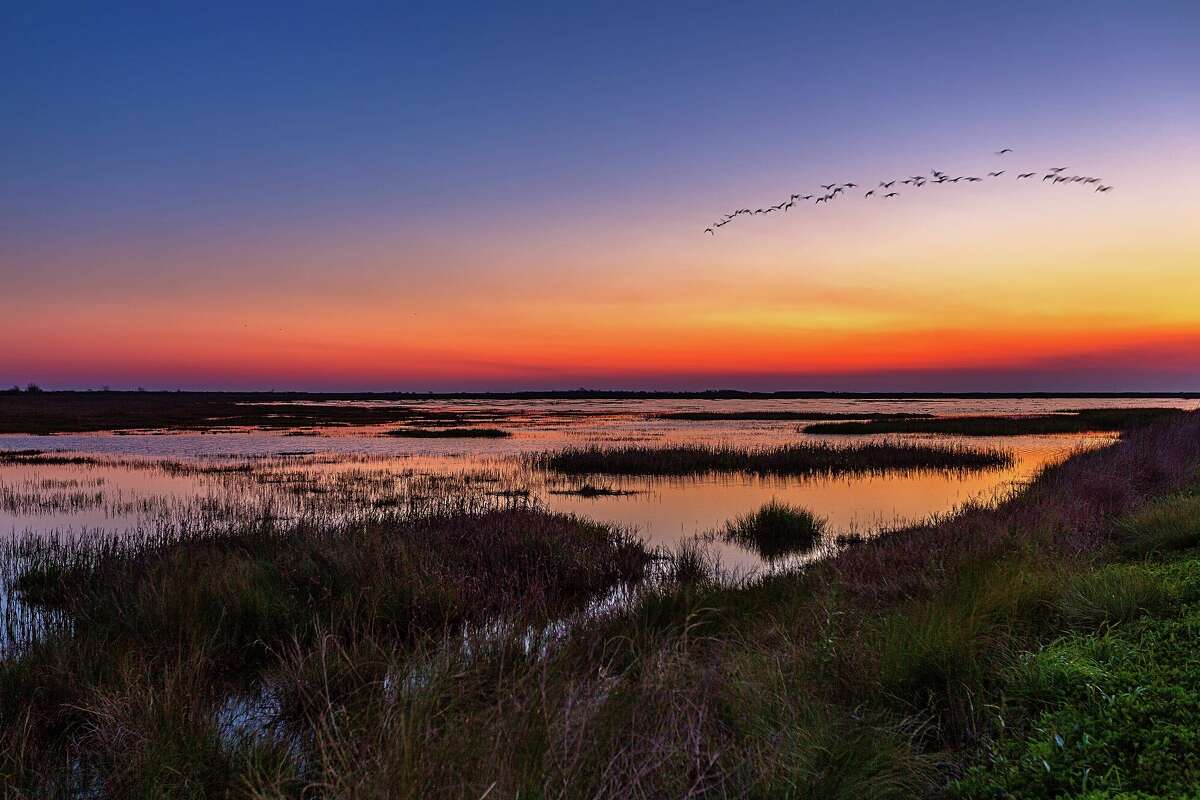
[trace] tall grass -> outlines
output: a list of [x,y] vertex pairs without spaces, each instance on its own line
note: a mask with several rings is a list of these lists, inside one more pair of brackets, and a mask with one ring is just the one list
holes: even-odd
[[[524,507],[421,518],[366,517],[333,530],[281,529],[279,521],[133,544],[90,542],[4,550],[2,562],[35,600],[48,604],[47,618],[0,667],[0,784],[10,796],[52,796],[91,789],[100,796],[513,797],[907,797],[937,795],[984,734],[1002,703],[997,686],[1020,654],[1062,631],[1109,627],[1174,599],[1148,572],[1099,574],[1097,564],[1156,498],[1193,482],[1200,461],[1200,421],[1194,416],[1132,431],[1113,447],[1076,455],[1002,502],[841,550],[826,562],[733,580],[699,547],[659,555],[657,567],[613,529]],[[230,698],[250,697],[263,718],[230,713]]]
[[536,467],[565,474],[670,475],[693,475],[709,473],[742,473],[758,475],[807,475],[870,474],[908,470],[957,470],[993,468],[1011,464],[1012,456],[1000,450],[898,443],[873,443],[844,447],[820,443],[799,443],[775,447],[743,448],[726,445],[682,445],[658,447],[637,445],[614,447],[587,446],[567,448],[531,456],[529,461]]

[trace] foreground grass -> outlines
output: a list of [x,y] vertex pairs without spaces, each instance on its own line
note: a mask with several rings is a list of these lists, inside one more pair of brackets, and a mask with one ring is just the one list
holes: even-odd
[[[1078,575],[1062,600],[1067,618],[1078,629],[1044,646],[1018,654],[999,677],[1000,701],[976,765],[951,787],[964,798],[1018,797],[1043,798],[1192,797],[1200,788],[1200,550],[1200,496],[1193,494],[1168,499],[1130,521],[1137,534],[1124,543],[1154,553],[1165,539],[1170,543],[1168,558],[1115,564]],[[1191,529],[1184,533],[1166,521],[1186,517]]]
[[[235,536],[221,551],[245,554],[219,570],[197,572],[186,549],[140,560],[138,582],[115,561],[112,583],[102,560],[44,559],[25,587],[71,617],[0,666],[0,781],[9,797],[63,796],[83,785],[101,796],[620,798],[696,797],[899,798],[942,795],[1052,797],[1086,790],[1101,798],[1130,787],[1163,796],[1194,791],[1195,773],[1186,753],[1192,722],[1195,582],[1195,495],[1187,493],[1200,467],[1200,420],[1192,417],[1133,431],[1112,447],[1075,456],[1006,501],[848,548],[828,562],[733,582],[722,580],[701,549],[687,548],[663,563],[663,579],[645,582],[620,605],[579,618],[568,628],[494,625],[484,632],[452,627],[440,634],[397,636],[387,624],[390,592],[361,579],[331,594],[324,560],[363,559],[348,575],[409,574],[387,534],[368,540],[362,556],[324,545],[302,551],[305,566],[280,571],[306,600],[298,610],[273,604],[182,604],[205,613],[158,612],[164,598],[209,594],[242,579],[229,567],[275,570],[294,556],[269,556]],[[492,547],[476,547],[468,535],[445,559],[425,561],[431,591],[443,580],[472,598],[508,592],[507,606],[576,561],[568,549],[580,531],[564,529],[534,558],[506,555],[502,563],[525,566],[493,576]],[[230,711],[229,697],[266,697],[265,724],[245,726]],[[301,631],[259,649],[235,619],[259,620],[256,630]],[[350,615],[328,613],[327,599],[362,595],[375,598]],[[613,551],[598,545],[585,560],[592,576]],[[1064,751],[1046,759],[1055,782],[1036,774],[1047,746]],[[434,531],[417,552],[442,552],[445,540]],[[1116,651],[1123,642],[1149,647],[1146,659]],[[248,657],[236,670],[227,656],[235,642]],[[1117,767],[1096,775],[1105,756]]]
[[887,418],[858,421],[817,423],[803,428],[806,433],[852,435],[875,434],[930,433],[969,436],[1003,436],[1060,434],[1095,432],[1117,432],[1165,418],[1181,417],[1190,412],[1172,408],[1111,408],[1078,410],[1039,416],[981,416],[941,417],[925,419]]
[[605,474],[628,475],[692,475],[710,473],[740,473],[762,475],[870,474],[891,471],[925,469],[982,469],[1010,465],[1012,456],[1000,450],[897,443],[874,443],[843,447],[819,443],[799,443],[779,447],[743,448],[725,445],[684,445],[660,447],[635,445],[616,447],[591,446],[562,449],[532,456],[530,461],[539,468],[571,475]]

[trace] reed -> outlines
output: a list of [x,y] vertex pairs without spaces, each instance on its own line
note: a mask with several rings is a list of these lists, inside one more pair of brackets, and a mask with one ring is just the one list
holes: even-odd
[[692,475],[710,473],[734,473],[799,476],[807,475],[870,474],[909,470],[965,470],[1003,467],[1012,463],[1012,455],[996,449],[975,449],[966,447],[883,442],[844,447],[821,443],[801,443],[753,449],[716,444],[682,445],[660,447],[637,445],[614,447],[589,446],[568,448],[529,456],[529,462],[535,467],[564,474],[667,475]]

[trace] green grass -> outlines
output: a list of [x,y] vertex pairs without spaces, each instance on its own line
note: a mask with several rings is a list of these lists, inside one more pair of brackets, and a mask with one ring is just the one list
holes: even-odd
[[952,786],[955,796],[966,798],[1022,797],[1027,798],[1193,797],[1200,789],[1200,551],[1179,549],[1187,538],[1179,535],[1180,523],[1200,524],[1193,493],[1165,499],[1123,521],[1123,553],[1166,554],[1168,559],[1114,564],[1074,574],[1057,607],[1065,625],[1074,631],[1051,642],[1016,654],[998,679],[994,718],[971,769]]

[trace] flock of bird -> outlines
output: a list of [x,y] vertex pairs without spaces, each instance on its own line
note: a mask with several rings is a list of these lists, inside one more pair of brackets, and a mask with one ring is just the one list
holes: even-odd
[[[754,209],[742,208],[726,214],[719,221],[704,229],[704,233],[714,235],[717,230],[743,215],[762,215],[788,211],[800,202],[811,202],[815,205],[831,203],[840,196],[847,196],[849,190],[865,188],[864,199],[875,197],[886,199],[899,197],[901,192],[892,190],[898,184],[916,189],[929,185],[956,184],[960,182],[974,183],[983,182],[985,178],[974,176],[951,176],[937,169],[932,169],[929,176],[919,175],[879,182],[874,188],[861,187],[853,182],[821,184],[821,193],[794,193],[787,199],[776,204]],[[1093,192],[1106,193],[1112,190],[1112,185],[1105,185],[1100,178],[1076,175],[1063,175],[1068,167],[1051,167],[1041,175],[1040,182],[1052,181],[1052,184],[1079,184],[1094,187]],[[1029,180],[1038,176],[1038,171],[1016,173],[1016,181]],[[986,172],[988,179],[998,179],[1010,171],[1005,169]],[[998,156],[1004,156],[1012,152],[1012,148],[1004,148],[994,153]]]

